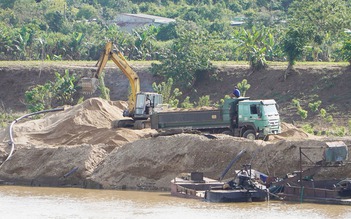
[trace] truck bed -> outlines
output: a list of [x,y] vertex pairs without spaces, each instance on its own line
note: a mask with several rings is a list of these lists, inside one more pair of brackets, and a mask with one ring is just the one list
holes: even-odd
[[193,111],[171,112],[161,112],[155,113],[150,117],[151,121],[151,128],[159,130],[162,129],[195,129],[230,128],[230,122],[224,122],[221,110],[205,110],[203,111]]

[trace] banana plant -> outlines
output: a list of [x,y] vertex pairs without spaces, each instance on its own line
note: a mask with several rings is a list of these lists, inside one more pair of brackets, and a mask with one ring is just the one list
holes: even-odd
[[250,62],[250,67],[254,70],[259,70],[267,67],[266,53],[267,49],[272,49],[273,36],[268,33],[267,29],[257,29],[254,25],[253,28],[250,30],[241,29],[238,41],[239,45],[237,49],[241,52],[246,55],[246,60]]

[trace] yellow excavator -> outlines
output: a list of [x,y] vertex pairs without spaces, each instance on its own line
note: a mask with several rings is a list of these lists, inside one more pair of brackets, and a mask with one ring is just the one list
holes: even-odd
[[149,118],[157,106],[162,104],[163,100],[162,95],[157,93],[149,92],[140,92],[140,80],[138,75],[131,67],[121,52],[117,50],[117,53],[113,52],[113,42],[108,42],[105,47],[96,66],[98,67],[96,71],[90,79],[86,77],[81,79],[82,93],[94,93],[98,86],[98,79],[102,72],[108,60],[111,59],[119,68],[128,79],[131,89],[131,93],[129,97],[128,104],[128,109],[123,112],[123,117],[131,117],[128,119],[118,120],[113,122],[113,127],[117,128],[120,127],[133,127],[137,129],[142,129],[150,126]]

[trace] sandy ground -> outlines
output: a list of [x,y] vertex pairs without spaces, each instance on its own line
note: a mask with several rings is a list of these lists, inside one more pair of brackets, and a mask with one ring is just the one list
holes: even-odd
[[[127,105],[125,101],[108,101],[98,98],[91,98],[78,105],[72,106],[66,106],[64,111],[49,113],[40,118],[33,118],[17,122],[13,128],[15,148],[15,152],[9,161],[4,162],[11,150],[9,143],[9,128],[0,132],[0,161],[5,163],[0,168],[0,180],[5,184],[11,184],[41,186],[71,186],[91,188],[122,189],[168,190],[171,179],[183,172],[202,171],[206,176],[217,178],[236,155],[243,149],[247,152],[231,169],[225,177],[232,177],[235,169],[239,168],[244,164],[251,163],[253,168],[270,175],[280,177],[299,168],[299,147],[313,147],[303,151],[314,162],[321,160],[325,143],[332,141],[343,141],[347,146],[351,144],[351,138],[332,138],[311,136],[290,124],[283,123],[283,133],[278,136],[271,136],[269,141],[252,141],[220,134],[213,139],[204,135],[186,134],[153,137],[157,132],[151,129],[137,130],[112,128],[111,123],[115,120],[123,118],[122,113]],[[348,164],[342,167],[324,169],[315,177],[324,178],[336,178],[340,179],[351,177],[351,168]],[[303,159],[304,166],[312,163],[307,159]]]

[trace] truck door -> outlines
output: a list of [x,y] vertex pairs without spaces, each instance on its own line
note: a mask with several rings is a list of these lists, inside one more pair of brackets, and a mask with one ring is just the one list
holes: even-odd
[[249,120],[252,121],[258,120],[260,112],[260,106],[255,104],[251,104],[250,107],[250,113]]

